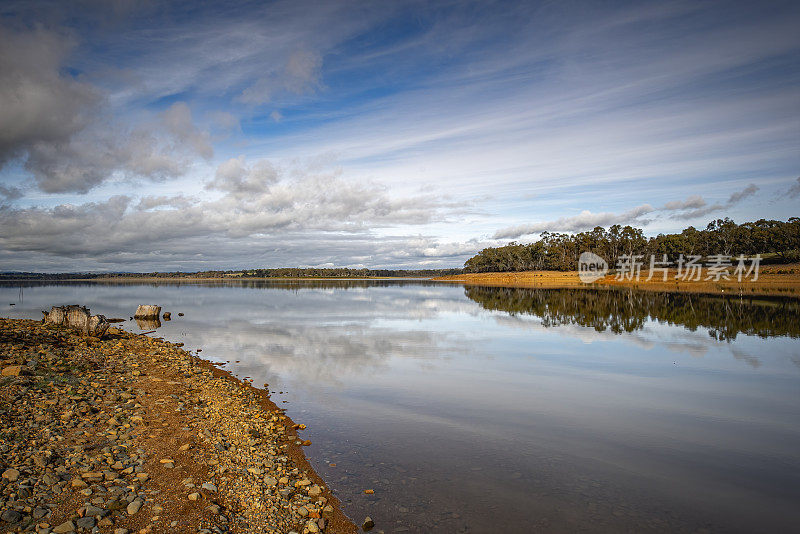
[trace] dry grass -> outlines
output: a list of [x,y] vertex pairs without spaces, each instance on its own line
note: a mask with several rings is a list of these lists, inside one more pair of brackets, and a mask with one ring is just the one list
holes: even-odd
[[[736,279],[715,281],[710,280],[690,281],[675,281],[675,271],[669,272],[666,282],[662,281],[662,275],[658,272],[651,281],[646,281],[648,272],[644,270],[639,280],[616,280],[615,275],[608,275],[603,279],[591,284],[582,283],[576,271],[563,272],[557,271],[535,271],[500,273],[480,273],[456,275],[434,278],[434,280],[475,285],[506,287],[553,289],[562,288],[627,287],[645,290],[723,294],[776,295],[800,297],[800,264],[761,266],[758,281],[744,280],[740,283]],[[704,270],[703,279],[707,275]]]

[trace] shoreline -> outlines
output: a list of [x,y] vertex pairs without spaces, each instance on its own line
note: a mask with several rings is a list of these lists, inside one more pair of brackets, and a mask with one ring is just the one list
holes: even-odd
[[187,282],[210,281],[216,282],[225,281],[233,281],[237,282],[244,281],[362,281],[385,280],[398,280],[419,281],[432,280],[432,277],[343,277],[339,278],[325,277],[212,277],[173,277],[169,278],[151,277],[115,277],[110,278],[76,278],[54,279],[16,278],[0,279],[0,283],[5,282],[108,282],[114,283],[119,282]]
[[297,434],[306,426],[297,424],[271,400],[267,389],[260,389],[171,342],[114,328],[102,339],[83,337],[68,329],[30,320],[0,318],[0,365],[3,369],[0,398],[9,409],[0,413],[0,472],[0,511],[3,515],[0,532],[26,525],[38,532],[82,532],[98,527],[101,532],[142,533],[173,531],[198,532],[319,532],[354,533],[358,529],[342,512],[340,503],[310,464],[301,446],[309,443]]
[[765,296],[778,296],[800,298],[800,264],[762,266],[758,281],[754,282],[747,280],[740,283],[736,280],[720,281],[674,281],[674,270],[668,274],[667,282],[657,279],[646,281],[644,274],[640,280],[616,280],[614,275],[607,275],[601,280],[588,284],[581,281],[577,271],[540,271],[506,272],[472,273],[431,278],[432,281],[462,284],[466,286],[479,286],[540,289],[618,289],[622,288],[652,291],[682,293],[695,293],[719,295]]

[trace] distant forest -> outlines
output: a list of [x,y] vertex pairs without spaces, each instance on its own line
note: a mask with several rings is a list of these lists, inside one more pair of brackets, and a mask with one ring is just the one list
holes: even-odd
[[48,273],[16,272],[0,273],[0,280],[59,280],[82,279],[141,278],[185,279],[190,278],[225,279],[280,278],[368,278],[397,277],[410,278],[415,277],[424,278],[462,273],[462,269],[422,269],[418,270],[400,269],[363,269],[341,268],[273,268],[271,269],[252,269],[229,271],[214,270],[195,272],[166,272],[132,273],[121,272],[117,273]]
[[641,254],[649,261],[650,255],[656,255],[659,261],[665,253],[670,261],[676,261],[680,254],[701,256],[720,255],[732,256],[761,254],[765,256],[765,263],[790,263],[800,261],[800,218],[792,217],[787,222],[763,219],[738,225],[729,218],[719,219],[708,224],[704,231],[690,227],[677,234],[660,234],[651,238],[645,237],[642,230],[634,227],[615,225],[607,229],[599,226],[590,231],[573,234],[543,232],[539,240],[529,244],[510,243],[506,246],[487,248],[465,262],[464,272],[471,273],[540,270],[552,270],[565,271],[576,270],[580,254],[587,251],[600,255],[613,267],[622,255]]

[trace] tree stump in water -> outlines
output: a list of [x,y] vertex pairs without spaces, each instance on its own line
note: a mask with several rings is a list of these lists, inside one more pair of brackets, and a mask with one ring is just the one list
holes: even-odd
[[160,314],[161,310],[161,306],[149,305],[139,305],[133,318],[151,318],[153,317],[158,318]]
[[44,316],[43,322],[46,324],[54,324],[67,326],[75,329],[86,335],[101,337],[108,329],[110,325],[104,315],[91,315],[89,309],[85,307],[77,305],[71,305],[69,306],[53,306],[50,312],[43,312]]

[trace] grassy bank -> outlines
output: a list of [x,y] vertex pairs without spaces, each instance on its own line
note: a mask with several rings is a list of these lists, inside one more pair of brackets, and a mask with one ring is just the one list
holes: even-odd
[[300,446],[310,444],[297,435],[301,428],[271,401],[265,391],[238,380],[172,343],[114,329],[104,340],[80,336],[71,331],[26,320],[0,319],[0,453],[0,531],[77,532],[153,533],[158,532],[355,532],[355,526],[342,514],[337,501],[307,461]]
[[696,293],[760,295],[775,295],[800,297],[800,264],[761,266],[758,281],[744,280],[740,283],[736,279],[715,281],[675,281],[675,271],[668,272],[667,282],[663,282],[661,274],[657,273],[652,280],[647,281],[647,270],[643,270],[639,280],[618,280],[611,274],[592,284],[586,284],[581,281],[577,271],[538,271],[487,273],[475,273],[438,277],[433,280],[474,285],[519,288],[570,288],[625,287],[647,290]]

